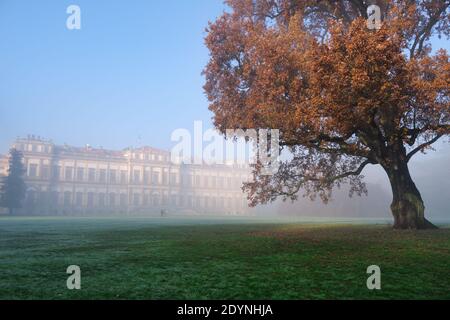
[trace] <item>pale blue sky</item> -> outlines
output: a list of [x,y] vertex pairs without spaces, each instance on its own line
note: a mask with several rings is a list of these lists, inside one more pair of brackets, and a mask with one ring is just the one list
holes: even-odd
[[[30,133],[54,139],[58,143],[66,143],[81,146],[88,143],[95,146],[118,149],[137,144],[140,135],[144,144],[167,149],[171,146],[170,135],[173,130],[179,128],[192,128],[194,120],[203,120],[206,126],[210,126],[211,113],[207,109],[208,104],[202,89],[204,80],[200,73],[208,60],[208,52],[204,45],[205,28],[209,20],[213,20],[223,12],[224,6],[221,0],[135,1],[76,0],[42,1],[0,0],[0,153],[5,153],[15,136],[25,136]],[[82,30],[70,32],[66,27],[66,9],[72,3],[81,7]]]
[[[225,8],[221,0],[179,0],[173,1],[151,0],[144,1],[76,0],[31,1],[17,0],[0,0],[0,153],[5,153],[16,136],[32,134],[54,139],[59,144],[65,143],[81,146],[88,144],[114,149],[138,145],[140,136],[142,144],[168,149],[174,144],[170,142],[170,133],[177,128],[192,129],[194,120],[203,120],[206,128],[211,126],[211,113],[207,110],[208,104],[202,89],[204,81],[201,72],[208,60],[208,52],[204,45],[205,28],[209,20],[214,20]],[[71,3],[81,6],[82,30],[72,32],[66,28],[66,9]],[[447,41],[436,42],[436,47],[450,48]]]

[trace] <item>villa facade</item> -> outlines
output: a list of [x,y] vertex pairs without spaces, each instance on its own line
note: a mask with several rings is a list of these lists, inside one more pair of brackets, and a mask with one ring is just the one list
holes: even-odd
[[[182,214],[235,215],[244,215],[249,213],[246,196],[241,189],[242,183],[249,180],[250,176],[248,167],[235,165],[182,165],[173,164],[169,152],[148,147],[118,151],[106,150],[87,146],[82,148],[65,145],[56,145],[52,141],[30,136],[24,139],[18,138],[12,146],[23,153],[26,171],[25,180],[27,187],[26,199],[21,210],[23,214],[32,215],[110,215],[159,214],[163,212]],[[0,161],[0,175],[7,175],[7,156],[1,156]]]

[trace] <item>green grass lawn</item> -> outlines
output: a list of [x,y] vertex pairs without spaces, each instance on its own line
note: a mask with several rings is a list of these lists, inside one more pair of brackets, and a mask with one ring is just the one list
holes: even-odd
[[[450,229],[446,228],[436,231],[405,232],[393,231],[388,226],[374,225],[282,222],[236,219],[229,220],[211,219],[202,220],[190,219],[156,218],[102,219],[0,218],[0,299],[355,299],[450,299]],[[66,287],[66,270],[69,265],[80,265],[82,272],[82,291],[69,291]],[[377,292],[368,291],[366,268],[371,265],[379,265],[382,270],[382,290]]]

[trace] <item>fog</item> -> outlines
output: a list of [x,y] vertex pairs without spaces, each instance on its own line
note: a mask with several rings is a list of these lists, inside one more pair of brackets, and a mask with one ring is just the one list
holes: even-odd
[[[171,215],[191,215],[210,216],[219,215],[246,216],[278,218],[286,217],[295,218],[326,218],[330,219],[347,218],[368,218],[391,222],[390,204],[392,200],[392,194],[387,176],[380,166],[369,166],[363,173],[367,187],[368,195],[349,197],[348,187],[344,185],[338,189],[334,189],[331,201],[327,204],[322,203],[319,199],[312,201],[308,198],[300,197],[296,202],[278,200],[269,205],[261,205],[252,209],[245,209],[245,205],[240,211],[228,210],[209,210],[204,208],[197,210],[194,205],[189,210],[177,208],[170,208]],[[446,221],[450,220],[448,200],[450,196],[450,172],[449,168],[450,150],[450,144],[444,140],[437,144],[433,150],[429,150],[426,154],[418,154],[411,160],[410,165],[411,174],[424,199],[427,218],[434,221]],[[110,215],[119,214],[144,215],[159,214],[160,210],[166,208],[160,203],[157,207],[132,207],[128,202],[128,207],[117,210],[104,205],[100,208],[93,207],[89,212],[63,206],[62,211],[54,211],[48,198],[40,212],[33,214],[37,202],[29,203],[24,210],[24,214],[41,215],[53,214],[60,215]],[[225,188],[214,191],[219,193],[213,197],[219,199],[228,192],[233,192],[232,198],[241,197],[244,201],[245,195],[240,193],[239,184],[230,189]],[[170,194],[166,195],[159,185],[152,188],[149,184],[143,192],[152,194],[159,191],[161,197],[170,197]],[[75,150],[82,152],[104,153],[101,148],[96,149],[89,145],[88,147]],[[69,189],[62,187],[56,191],[60,193],[59,202],[64,204],[63,194]],[[243,174],[242,169],[234,169],[230,167],[229,172],[234,175]],[[72,149],[68,146],[59,146],[66,152]],[[37,183],[33,180],[28,180],[31,184],[27,187],[32,187]],[[117,194],[121,193],[120,186],[111,186],[117,189]],[[123,151],[110,151],[104,150],[104,152],[120,153]],[[204,170],[208,171],[208,165],[203,165]],[[210,197],[210,192],[206,191],[205,196]],[[98,192],[104,192],[99,185]],[[190,191],[186,191],[182,194],[188,195]],[[214,198],[215,206],[219,204]],[[4,165],[6,159],[2,158]],[[208,143],[204,147],[208,147]]]
[[[258,215],[265,216],[275,215],[283,217],[288,216],[340,218],[374,218],[391,220],[390,206],[392,199],[392,193],[387,176],[380,166],[370,166],[363,173],[367,185],[368,195],[360,197],[356,196],[349,197],[348,188],[344,187],[334,190],[332,200],[326,205],[319,200],[312,201],[308,198],[300,198],[296,203],[279,201],[269,206],[260,207],[256,210]],[[425,155],[420,154],[411,160],[410,165],[411,174],[424,200],[426,208],[426,216],[432,220],[441,221],[450,221],[449,203],[450,193],[450,143],[442,142],[435,147],[435,151],[431,150]]]

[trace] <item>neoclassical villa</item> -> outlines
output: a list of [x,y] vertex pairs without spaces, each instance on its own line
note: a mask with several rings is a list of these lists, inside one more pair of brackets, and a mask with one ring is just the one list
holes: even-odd
[[[18,138],[12,146],[23,153],[26,170],[25,182],[27,186],[27,193],[22,210],[22,214],[33,215],[110,215],[159,214],[163,212],[178,214],[240,215],[249,213],[246,197],[241,189],[242,183],[250,178],[248,166],[231,165],[196,165],[172,164],[169,152],[148,147],[118,151],[106,150],[87,146],[82,148],[65,145],[56,145],[52,141],[29,135],[26,139]],[[0,156],[0,175],[7,175],[8,160],[7,156]]]

